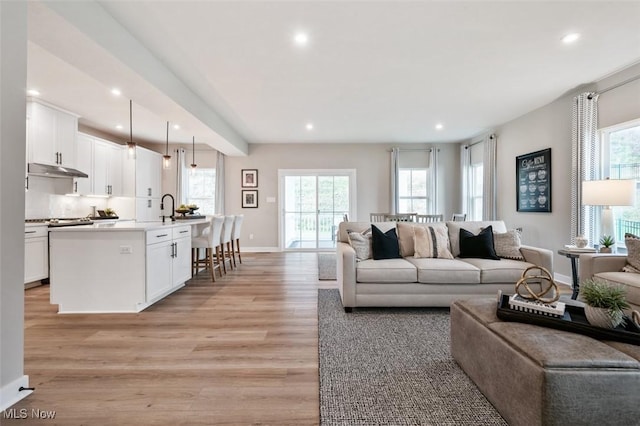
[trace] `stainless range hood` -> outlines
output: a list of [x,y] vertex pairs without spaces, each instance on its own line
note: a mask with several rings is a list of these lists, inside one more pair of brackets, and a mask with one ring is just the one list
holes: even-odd
[[75,169],[67,167],[50,165],[38,163],[28,163],[28,174],[30,175],[57,178],[68,178],[79,177],[88,178],[87,174]]

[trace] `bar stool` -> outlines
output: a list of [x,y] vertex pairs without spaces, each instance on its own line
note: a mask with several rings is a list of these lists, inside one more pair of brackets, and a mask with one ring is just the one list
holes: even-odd
[[244,215],[236,215],[235,217],[231,239],[231,243],[234,265],[235,267],[236,265],[235,255],[237,252],[239,261],[241,264],[242,262],[240,250],[240,240],[239,242],[241,232],[242,222],[243,224]]
[[[215,216],[211,218],[209,226],[204,229],[200,234],[192,238],[192,276],[196,275],[200,266],[204,266],[210,270],[212,281],[215,282],[215,269],[220,270],[220,276],[222,277],[221,263],[220,246],[221,234],[224,221],[224,216]],[[200,247],[205,249],[205,258],[200,260],[199,251]],[[215,248],[215,260],[213,258]]]
[[233,259],[231,243],[231,239],[235,217],[232,215],[224,216],[224,221],[221,234],[220,242],[222,257],[222,262],[223,270],[225,274],[227,273],[226,262],[229,261],[229,265],[231,270],[233,270]]

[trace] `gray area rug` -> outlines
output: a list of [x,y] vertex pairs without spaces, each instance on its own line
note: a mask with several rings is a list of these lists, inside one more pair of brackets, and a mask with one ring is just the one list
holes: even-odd
[[445,308],[359,308],[348,314],[344,312],[337,289],[320,289],[318,295],[320,380],[320,418],[323,425],[506,425],[505,421],[450,356],[449,310]]
[[336,253],[318,253],[318,268],[319,280],[336,280]]

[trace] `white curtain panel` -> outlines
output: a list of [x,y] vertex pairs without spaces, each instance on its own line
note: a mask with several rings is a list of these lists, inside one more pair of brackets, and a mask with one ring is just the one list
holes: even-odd
[[483,220],[497,220],[497,211],[496,188],[497,182],[496,159],[497,138],[495,134],[487,136],[484,142],[483,163]]
[[573,244],[577,235],[584,235],[588,237],[591,245],[596,242],[594,234],[594,207],[582,206],[582,196],[581,191],[582,181],[599,179],[599,167],[600,161],[599,156],[597,131],[598,115],[598,94],[590,92],[579,94],[574,98],[572,114],[572,159],[571,182],[571,218],[570,239]]
[[430,185],[430,197],[432,201],[431,206],[430,214],[438,214],[438,189],[437,180],[438,172],[437,168],[438,162],[438,154],[439,150],[437,148],[433,148],[429,150],[429,164],[428,169]]
[[469,145],[461,145],[460,150],[460,167],[462,175],[461,184],[461,202],[462,212],[465,213],[470,217],[469,206],[470,208],[470,177],[471,155],[471,151]]
[[225,215],[225,207],[224,203],[225,197],[225,172],[224,168],[225,160],[225,155],[218,150],[216,160],[216,174],[215,186],[216,184],[215,193],[215,213],[221,215]]
[[391,183],[390,188],[390,213],[395,215],[398,211],[399,181],[399,154],[400,150],[396,147],[397,148],[392,148],[390,161],[391,159],[390,172],[391,173],[390,180]]
[[176,199],[177,205],[187,204],[188,192],[188,171],[186,167],[185,154],[185,150],[181,148],[176,150],[177,156],[176,166],[177,171],[176,182]]

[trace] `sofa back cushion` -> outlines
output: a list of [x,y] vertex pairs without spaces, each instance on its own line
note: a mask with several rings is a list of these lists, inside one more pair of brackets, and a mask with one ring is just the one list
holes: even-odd
[[470,221],[460,222],[448,221],[446,223],[449,233],[450,251],[454,257],[458,257],[460,253],[459,237],[460,229],[464,229],[476,235],[483,229],[489,226],[492,226],[493,231],[499,233],[503,233],[507,232],[506,224],[502,221]]

